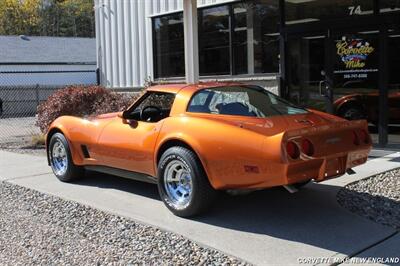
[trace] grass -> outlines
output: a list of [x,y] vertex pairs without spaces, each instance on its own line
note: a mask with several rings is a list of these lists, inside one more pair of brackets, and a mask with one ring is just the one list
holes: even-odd
[[31,139],[31,146],[34,148],[40,148],[44,147],[45,143],[45,135],[43,134],[35,134],[37,135],[33,135]]

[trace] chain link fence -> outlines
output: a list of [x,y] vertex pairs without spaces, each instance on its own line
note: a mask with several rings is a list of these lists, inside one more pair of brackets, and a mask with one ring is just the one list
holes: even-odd
[[13,150],[31,149],[36,147],[36,142],[40,141],[40,131],[36,125],[36,119],[37,107],[53,93],[58,90],[67,86],[76,85],[97,85],[96,64],[73,64],[69,63],[47,64],[9,64],[0,64],[0,149]]

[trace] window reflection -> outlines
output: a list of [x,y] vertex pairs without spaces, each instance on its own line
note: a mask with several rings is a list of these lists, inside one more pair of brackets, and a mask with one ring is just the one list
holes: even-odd
[[388,45],[388,55],[389,84],[388,103],[389,111],[388,109],[389,119],[389,144],[400,144],[400,74],[400,54],[398,50],[400,46],[400,32],[396,33],[389,34]]
[[156,18],[153,20],[154,38],[154,70],[156,78],[165,77],[185,76],[184,49],[183,13],[178,14],[169,15]]
[[[232,75],[266,73],[279,73],[279,0],[255,0],[225,5],[199,9],[198,13],[199,49],[199,68],[201,76],[220,75]],[[179,13],[153,18],[154,39],[154,70],[156,78],[184,76],[184,47],[183,14]]]
[[272,0],[264,0],[262,1],[251,1],[237,4],[233,6],[233,12],[235,24],[234,33],[234,47],[235,70],[236,74],[272,73],[279,73],[279,8],[278,1]]
[[229,10],[228,5],[199,10],[199,53],[200,75],[217,75],[230,74],[230,33]]

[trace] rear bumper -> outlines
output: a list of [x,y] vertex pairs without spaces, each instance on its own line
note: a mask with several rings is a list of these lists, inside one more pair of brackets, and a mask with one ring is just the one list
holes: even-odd
[[286,185],[290,185],[303,182],[310,180],[314,180],[317,182],[321,182],[330,179],[336,178],[344,175],[348,169],[364,164],[368,160],[368,155],[371,149],[369,146],[355,151],[338,153],[321,158],[314,158],[300,159],[294,162],[290,162],[273,166],[274,171],[262,176],[263,181],[251,184],[236,186],[235,187],[239,189],[260,189]]
[[323,158],[317,158],[290,164],[286,165],[286,177],[284,181],[287,184],[293,184],[308,180],[313,179],[318,182],[324,181],[328,179],[339,177],[345,174],[347,170],[357,166],[363,164],[367,161],[370,148],[367,149],[354,151],[353,152],[345,153],[334,154]]

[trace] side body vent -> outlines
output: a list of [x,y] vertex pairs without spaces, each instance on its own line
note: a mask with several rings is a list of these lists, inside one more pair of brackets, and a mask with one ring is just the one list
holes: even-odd
[[86,145],[81,145],[81,147],[84,158],[90,158],[90,154]]

